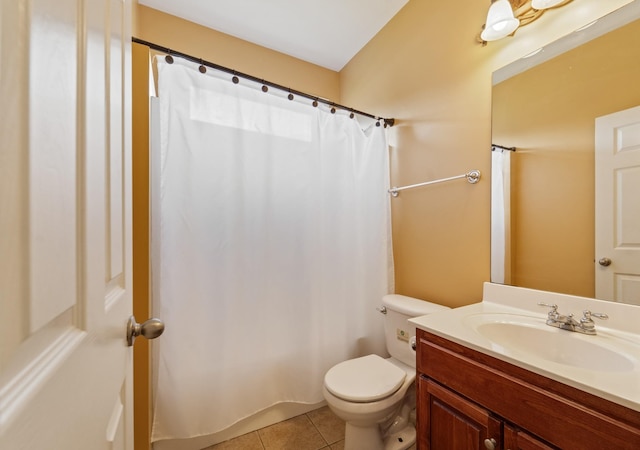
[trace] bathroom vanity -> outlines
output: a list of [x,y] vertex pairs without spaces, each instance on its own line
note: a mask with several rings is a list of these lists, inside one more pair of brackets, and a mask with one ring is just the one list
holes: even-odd
[[[486,283],[482,303],[410,320],[417,326],[417,415],[418,450],[472,449],[640,449],[640,340],[638,335],[640,307],[617,304],[584,298]],[[609,314],[609,320],[596,323],[596,336],[549,327],[547,309],[537,303],[558,304],[558,311],[582,315],[583,309]]]

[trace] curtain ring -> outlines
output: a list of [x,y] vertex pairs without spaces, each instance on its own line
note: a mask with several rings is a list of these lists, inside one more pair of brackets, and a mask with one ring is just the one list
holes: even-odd
[[169,64],[173,64],[174,60],[170,53],[171,51],[169,48],[168,51],[169,52],[165,57],[165,61]]
[[264,78],[262,81],[263,84],[261,90],[262,88],[262,91],[266,93],[268,91],[268,87],[265,83],[264,85]]
[[232,81],[234,84],[238,84],[239,83],[239,79],[236,75],[236,71],[234,70],[233,69],[233,74]]
[[206,66],[204,64],[202,59],[200,59],[200,63],[201,63],[199,67],[199,71],[204,74],[207,70]]
[[336,108],[334,107],[332,107],[330,111],[333,115],[334,114],[336,113]]
[[317,107],[318,106],[318,102],[317,98],[312,102],[312,106],[315,107]]
[[294,99],[294,95],[291,93],[291,89],[289,87],[289,91],[288,98],[289,100],[293,100]]
[[352,120],[354,118],[355,116],[355,115],[353,111],[353,110],[352,108],[349,116]]
[[376,120],[376,127],[380,127],[381,126],[380,119],[378,118],[376,118],[377,122]]

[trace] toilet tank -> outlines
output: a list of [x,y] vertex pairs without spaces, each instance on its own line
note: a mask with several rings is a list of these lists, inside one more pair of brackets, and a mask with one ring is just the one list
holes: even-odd
[[414,325],[408,322],[408,319],[440,311],[448,310],[450,308],[414,298],[395,294],[391,294],[383,296],[382,303],[386,310],[384,321],[384,326],[387,350],[391,356],[407,365],[414,367],[416,366],[415,352],[410,345],[410,339],[416,335],[416,329]]

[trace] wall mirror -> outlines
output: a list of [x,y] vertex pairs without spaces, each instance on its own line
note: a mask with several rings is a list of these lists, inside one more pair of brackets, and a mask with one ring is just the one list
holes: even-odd
[[[597,262],[608,255],[598,255],[596,249],[596,188],[595,123],[597,118],[640,105],[640,2],[635,1],[589,25],[551,44],[535,55],[523,58],[493,73],[492,96],[492,227],[491,276],[492,282],[609,300],[632,302],[634,296],[640,302],[640,270],[625,279],[618,279],[616,288],[623,299],[596,293],[598,273],[608,269]],[[636,248],[633,257],[640,267],[640,203],[640,165],[628,184],[638,193],[632,204],[636,230],[629,229],[630,246]],[[640,124],[634,130],[636,142],[632,142],[640,150]],[[511,152],[496,146],[517,148]]]

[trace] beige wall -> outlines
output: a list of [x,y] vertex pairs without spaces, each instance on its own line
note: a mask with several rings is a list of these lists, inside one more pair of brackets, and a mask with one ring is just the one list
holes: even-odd
[[451,2],[411,0],[396,16],[341,72],[342,102],[388,117],[395,117],[399,123],[393,128],[392,169],[392,185],[404,185],[461,174],[472,169],[481,169],[483,178],[476,186],[462,181],[454,181],[404,192],[393,201],[394,252],[396,268],[396,292],[451,306],[457,306],[479,301],[482,294],[482,282],[490,279],[490,202],[491,76],[492,71],[623,5],[629,1],[580,0],[555,11],[547,11],[539,21],[517,31],[515,36],[482,47],[474,41],[485,19],[489,2],[470,0]]
[[[467,304],[481,300],[482,282],[489,280],[489,168],[488,147],[490,140],[490,78],[478,75],[490,74],[485,49],[473,42],[487,8],[486,2],[468,2],[468,8],[461,8],[453,2],[433,2],[412,0],[392,21],[342,72],[343,103],[359,104],[364,108],[395,119],[391,151],[392,185],[405,185],[462,174],[473,169],[480,169],[483,177],[478,184],[472,185],[460,180],[405,191],[392,201],[394,254],[396,270],[396,292],[451,306]],[[445,23],[452,27],[440,38]]]
[[335,99],[340,99],[339,74],[336,72],[233,37],[195,24],[144,6],[137,5],[134,17],[133,36],[137,38],[212,62],[222,66],[320,97]]
[[[133,43],[132,50],[132,190],[133,277],[133,314],[141,322],[152,316],[149,293],[150,284],[149,271],[150,244],[149,237],[150,212],[149,207],[149,78],[148,74],[150,65],[148,47]],[[149,448],[149,439],[151,428],[150,400],[151,394],[149,385],[150,373],[150,342],[146,339],[139,339],[133,348],[134,380],[134,449],[141,450]]]

